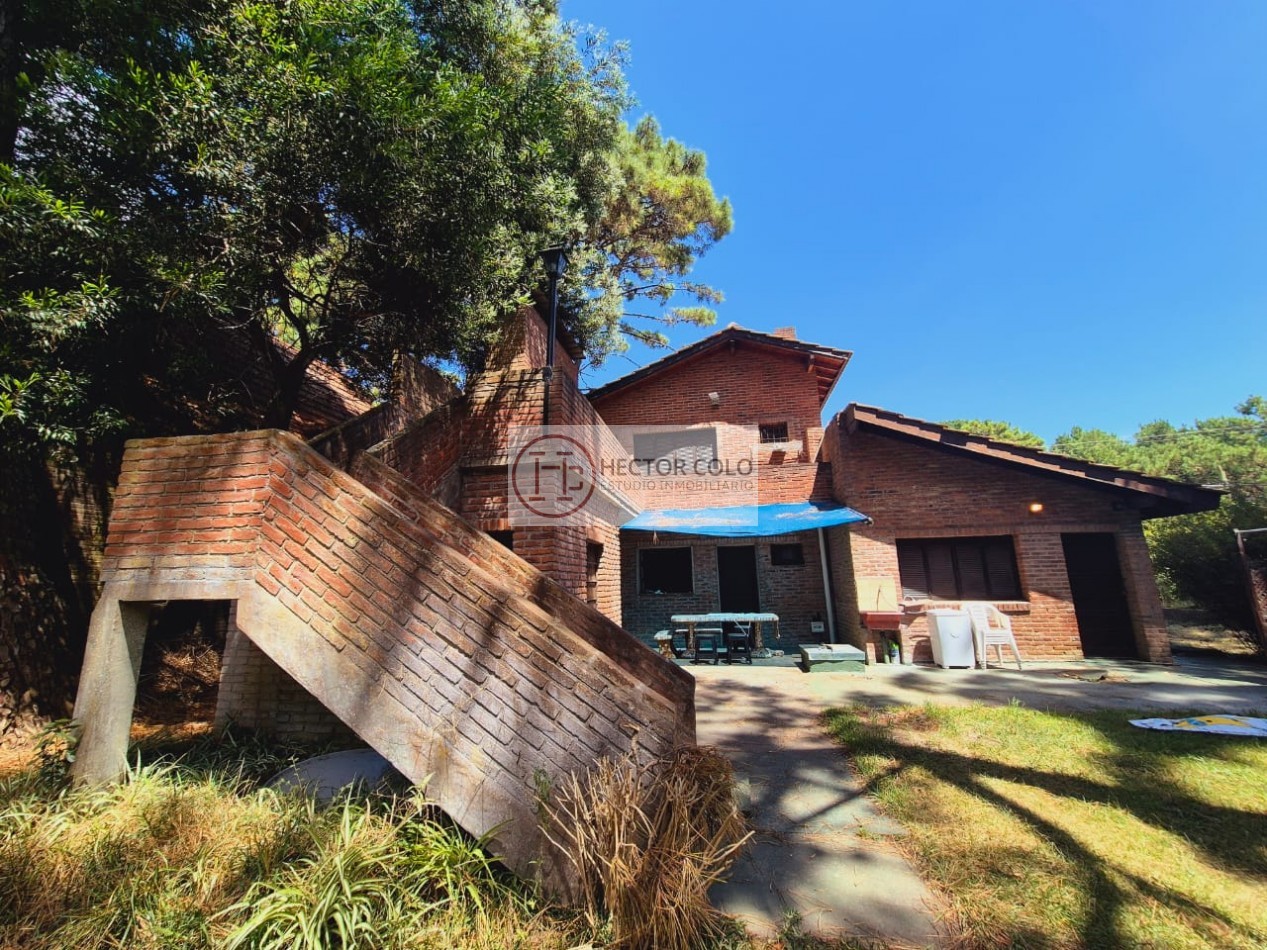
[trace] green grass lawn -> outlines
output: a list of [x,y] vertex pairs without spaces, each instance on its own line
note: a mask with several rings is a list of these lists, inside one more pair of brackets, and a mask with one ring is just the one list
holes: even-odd
[[1146,731],[1130,726],[1126,712],[1052,713],[1017,707],[930,707],[881,710],[858,707],[827,712],[828,728],[849,751],[880,805],[909,828],[907,846],[922,873],[947,899],[949,927],[966,947],[1058,947],[1259,948],[1267,945],[1267,741]]

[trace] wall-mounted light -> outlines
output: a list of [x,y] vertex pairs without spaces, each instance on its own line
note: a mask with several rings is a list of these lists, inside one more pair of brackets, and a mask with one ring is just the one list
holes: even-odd
[[1028,509],[1031,514],[1039,514],[1043,512],[1044,508],[1043,503],[1035,501],[1028,504]]
[[721,403],[721,396],[719,392],[714,391],[707,394],[713,408],[718,408]]

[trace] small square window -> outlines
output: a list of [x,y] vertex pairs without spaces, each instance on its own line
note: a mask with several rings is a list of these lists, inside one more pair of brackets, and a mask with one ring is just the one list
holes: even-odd
[[510,550],[514,551],[513,535],[513,531],[509,530],[495,530],[487,532],[491,538]]
[[771,564],[775,566],[799,566],[804,564],[804,556],[802,544],[772,544],[770,549],[771,559]]
[[778,423],[764,423],[759,425],[759,436],[761,444],[784,443],[788,441],[788,422],[780,422]]
[[642,593],[672,594],[693,592],[693,571],[692,552],[690,547],[671,548],[643,548],[639,553],[641,581],[640,588]]

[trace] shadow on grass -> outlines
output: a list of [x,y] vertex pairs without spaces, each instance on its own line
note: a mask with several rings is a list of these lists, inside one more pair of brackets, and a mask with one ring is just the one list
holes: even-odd
[[[1082,876],[1086,910],[1077,929],[1080,946],[1127,946],[1138,939],[1122,930],[1122,911],[1132,900],[1131,890],[1184,916],[1186,924],[1216,947],[1238,941],[1245,945],[1267,945],[1267,933],[1193,899],[1188,895],[1108,862],[1046,816],[997,793],[989,784],[990,779],[1028,786],[1064,798],[1119,808],[1144,823],[1181,835],[1212,865],[1267,883],[1267,814],[1210,804],[1168,783],[1162,777],[1168,763],[1193,757],[1238,762],[1241,744],[1248,741],[1148,732],[1130,727],[1121,713],[1104,712],[1071,717],[1094,728],[1114,751],[1096,762],[1117,780],[1115,784],[1033,767],[1019,767],[984,758],[901,741],[887,727],[866,721],[870,710],[861,707],[850,710],[831,710],[826,716],[830,729],[852,754],[883,756],[891,765],[865,781],[869,793],[913,767],[924,768],[938,780],[1017,818],[1077,867]],[[1008,945],[1034,947],[1065,945],[1060,937],[1028,930],[997,935]]]

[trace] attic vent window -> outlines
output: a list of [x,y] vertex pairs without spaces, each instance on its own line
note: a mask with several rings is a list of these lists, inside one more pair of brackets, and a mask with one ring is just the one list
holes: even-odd
[[770,549],[771,559],[771,564],[775,566],[799,566],[804,564],[804,552],[801,544],[772,544]]
[[759,431],[760,443],[765,444],[784,443],[788,442],[788,426],[787,422],[781,422],[777,423],[768,423],[759,425]]

